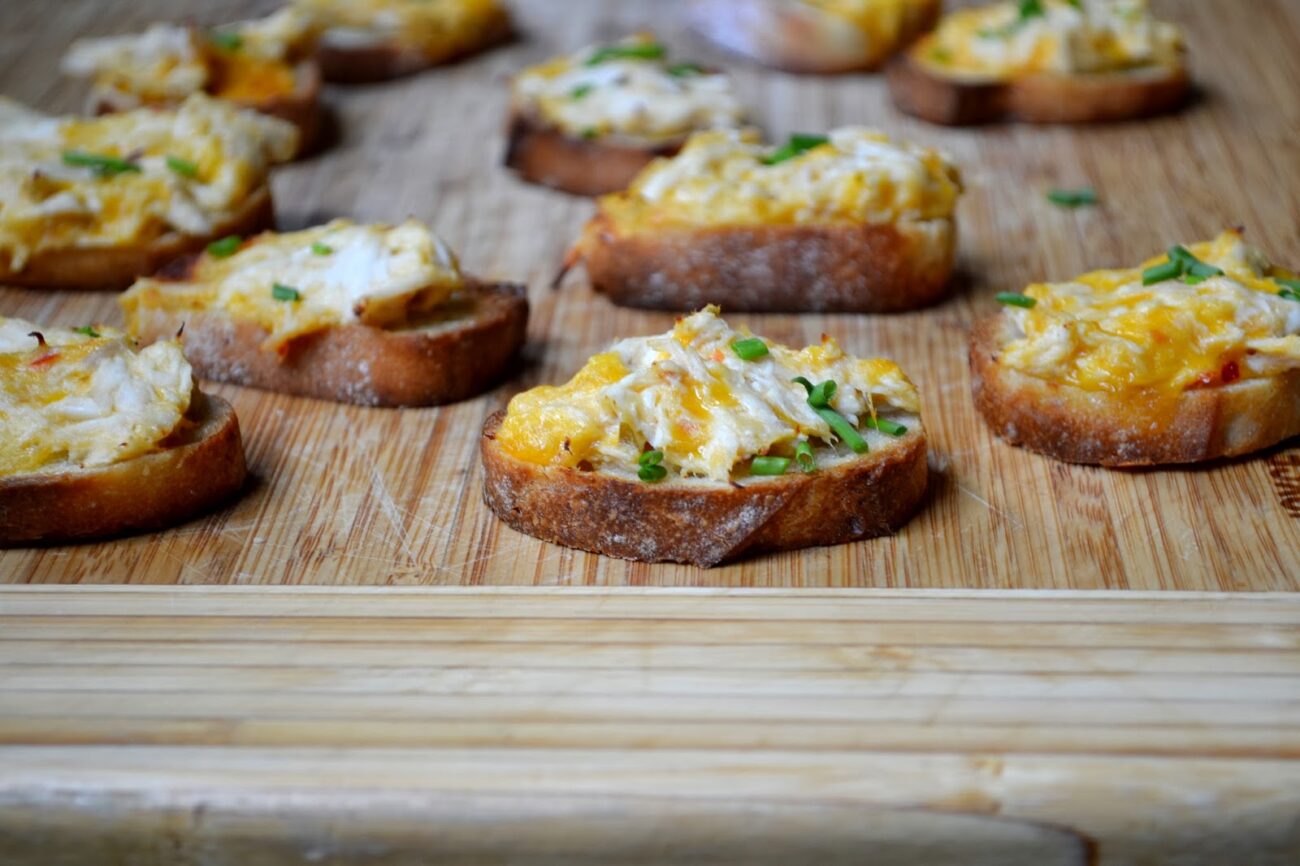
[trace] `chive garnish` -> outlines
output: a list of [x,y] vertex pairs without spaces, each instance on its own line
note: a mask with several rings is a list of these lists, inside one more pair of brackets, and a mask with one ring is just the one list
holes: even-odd
[[867,417],[863,422],[863,426],[871,429],[875,429],[885,434],[898,437],[904,435],[907,431],[907,427],[899,423],[887,419],[876,417]]
[[809,441],[805,439],[800,439],[795,443],[794,450],[795,458],[806,472],[814,471],[815,466],[815,461],[813,455],[812,447]]
[[1276,278],[1275,281],[1286,289],[1292,290],[1294,292],[1300,292],[1300,279]]
[[775,456],[759,456],[752,459],[750,467],[750,474],[757,476],[777,476],[785,473],[791,462],[790,458]]
[[788,142],[761,160],[765,165],[772,165],[780,163],[795,157],[811,149],[829,142],[829,138],[823,135],[805,134],[796,133],[791,135]]
[[660,43],[649,42],[624,45],[607,46],[597,49],[585,62],[585,66],[595,66],[612,59],[655,59],[662,58],[666,53],[664,47]]
[[77,150],[70,150],[62,153],[62,161],[68,165],[90,168],[95,175],[102,178],[114,176],[123,173],[139,173],[141,170],[139,166],[130,161],[116,157]]
[[944,46],[937,46],[931,51],[930,56],[933,61],[943,64],[951,62],[953,58],[952,52]]
[[828,407],[837,387],[833,380],[826,380],[814,386],[808,395],[808,404],[815,408],[823,408]]
[[1046,13],[1041,0],[1020,0],[1017,18],[1001,28],[984,28],[976,32],[980,38],[1005,38],[1011,36],[1027,24],[1029,20],[1035,17],[1044,17]]
[[1289,284],[1283,288],[1278,293],[1279,297],[1285,298],[1289,300],[1300,302],[1300,282],[1296,281],[1278,281]]
[[831,427],[832,431],[856,453],[864,453],[868,451],[868,443],[845,417],[829,406],[829,399],[834,393],[836,387],[832,379],[815,386],[805,377],[800,376],[791,380],[802,385],[808,393],[808,403],[821,418]]
[[597,138],[599,135],[599,131],[594,127],[587,127],[582,130],[581,133],[582,138],[589,140]]
[[208,35],[210,42],[219,48],[226,51],[238,51],[243,45],[243,40],[239,33],[227,31],[210,31]]
[[582,84],[573,88],[570,93],[571,98],[575,100],[580,100],[589,94],[595,87],[591,84]]
[[208,254],[216,258],[226,258],[238,251],[243,239],[235,235],[231,235],[212,242],[207,245],[206,250]]
[[1036,305],[1036,299],[1026,295],[1018,293],[1001,292],[995,295],[995,300],[1000,304],[1030,309]]
[[703,74],[704,70],[699,64],[692,62],[680,62],[672,64],[667,67],[667,72],[674,77],[688,77]]
[[72,328],[74,332],[93,338],[98,338],[102,335],[92,326],[81,326],[81,327]]
[[301,300],[301,293],[295,288],[279,283],[274,283],[272,289],[271,294],[272,298],[279,301],[292,302],[296,302]]
[[1145,269],[1142,273],[1143,286],[1147,286],[1179,277],[1183,271],[1182,263],[1173,259]]
[[180,175],[191,178],[196,178],[198,174],[198,166],[194,162],[178,157],[169,155],[165,157],[165,162],[168,168]]
[[754,361],[767,355],[769,351],[764,341],[756,337],[751,337],[732,342],[731,347],[738,357],[746,361]]
[[333,248],[327,244],[319,241],[311,243],[311,250],[313,254],[321,256],[329,255],[334,252]]
[[1063,207],[1076,208],[1083,206],[1096,204],[1099,200],[1096,191],[1088,186],[1074,189],[1054,189],[1049,191],[1046,197],[1052,203]]
[[638,476],[642,481],[651,482],[662,480],[667,474],[666,468],[661,465],[664,455],[661,450],[650,450],[642,453],[638,459]]

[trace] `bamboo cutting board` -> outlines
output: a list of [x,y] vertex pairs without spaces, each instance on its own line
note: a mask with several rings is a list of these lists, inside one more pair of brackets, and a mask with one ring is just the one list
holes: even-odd
[[[1300,4],[1286,0],[1162,2],[1157,10],[1185,25],[1203,98],[1181,117],[1090,129],[997,127],[949,132],[905,119],[889,107],[883,84],[877,77],[798,77],[758,70],[715,55],[680,31],[673,3],[516,0],[525,40],[466,63],[393,83],[329,92],[343,136],[325,155],[280,170],[274,184],[282,227],[297,228],[340,215],[366,220],[426,219],[459,250],[468,269],[489,278],[528,281],[533,305],[528,362],[522,376],[482,398],[439,410],[390,411],[354,408],[230,387],[216,387],[239,411],[255,481],[241,501],[218,514],[160,534],[111,543],[0,553],[0,580],[37,583],[362,584],[530,584],[1295,590],[1300,583],[1300,450],[1283,447],[1251,459],[1186,471],[1117,472],[1066,466],[1004,445],[990,436],[972,409],[964,358],[968,323],[993,308],[992,293],[1097,267],[1130,264],[1175,241],[1211,236],[1227,225],[1246,225],[1250,239],[1292,265],[1300,261]],[[665,330],[672,316],[616,309],[577,281],[556,294],[545,289],[565,248],[591,210],[590,202],[522,185],[500,169],[506,75],[526,64],[591,41],[614,38],[640,26],[653,26],[679,54],[731,66],[756,120],[775,136],[851,123],[870,124],[948,150],[964,168],[969,190],[960,208],[962,277],[953,300],[921,313],[893,316],[732,316],[776,340],[802,344],[832,333],[853,353],[895,357],[919,384],[933,444],[932,492],[920,515],[893,538],[758,559],[711,571],[624,563],[543,544],[502,527],[481,504],[476,438],[484,418],[522,387],[565,379],[614,337]],[[73,36],[138,29],[151,20],[184,17],[177,4],[153,0],[48,2],[8,0],[0,24],[0,91],[49,111],[78,108],[83,88],[56,77],[57,59]],[[0,289],[0,312],[72,326],[118,319],[112,296]],[[1045,189],[1086,184],[1099,188],[1103,206],[1078,211],[1057,210],[1043,199]],[[237,18],[268,4],[229,2],[190,6],[204,23]]]

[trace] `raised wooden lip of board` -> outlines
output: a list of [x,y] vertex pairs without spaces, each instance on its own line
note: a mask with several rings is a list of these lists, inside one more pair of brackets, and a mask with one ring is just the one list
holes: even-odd
[[871,849],[874,863],[1062,863],[1182,862],[1284,863],[1300,839],[1300,595],[1043,591],[230,587],[82,587],[0,587],[0,859],[7,863],[100,862],[111,852],[144,858],[165,840],[177,857],[204,855],[206,863],[390,863],[437,862],[848,863]]

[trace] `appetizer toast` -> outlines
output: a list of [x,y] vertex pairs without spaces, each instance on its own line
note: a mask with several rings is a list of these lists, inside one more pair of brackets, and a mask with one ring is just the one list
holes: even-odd
[[1063,461],[1118,466],[1190,463],[1250,453],[1300,434],[1300,282],[1295,273],[1271,265],[1260,252],[1245,245],[1238,231],[1229,231],[1213,241],[1176,248],[1136,269],[1095,271],[1063,284],[1032,284],[1023,295],[1000,296],[1008,308],[978,323],[971,336],[970,357],[975,404],[994,431],[1004,439]]
[[727,76],[692,63],[669,60],[665,47],[649,34],[639,34],[611,45],[590,47],[522,71],[512,81],[506,164],[525,180],[578,194],[596,195],[622,189],[655,157],[674,154],[693,131],[723,126],[736,126],[743,118],[743,110]]
[[169,259],[231,233],[248,233],[270,226],[274,216],[267,180],[270,164],[291,158],[298,136],[290,124],[195,94],[172,111],[142,109],[91,119],[47,117],[7,101],[0,101],[0,282],[27,287],[119,290]]
[[940,0],[747,0],[688,0],[687,12],[691,27],[720,47],[768,66],[794,72],[837,73],[875,69],[893,54],[933,27],[942,7]]
[[452,402],[481,393],[504,374],[523,344],[528,308],[522,286],[483,284],[462,275],[453,253],[423,225],[412,220],[395,227],[335,221],[322,227],[286,234],[265,233],[242,242],[234,236],[210,247],[200,255],[178,261],[159,275],[139,280],[120,300],[130,333],[148,342],[182,331],[186,353],[202,378],[336,401],[376,406],[423,406]]
[[1034,123],[1082,123],[1125,120],[1169,112],[1184,104],[1192,91],[1179,30],[1173,25],[1151,19],[1144,0],[1022,0],[955,12],[891,63],[888,73],[891,95],[898,109],[938,124],[963,125],[1011,119]]
[[0,512],[0,546],[93,539],[174,525],[215,507],[238,493],[247,475],[238,423],[229,404],[199,392],[177,341],[162,341],[141,351],[121,334],[106,328],[43,328],[17,319],[0,319]]
[[956,247],[955,204],[962,190],[959,171],[936,151],[900,142],[863,128],[842,128],[824,136],[795,136],[782,147],[767,146],[752,131],[718,130],[695,134],[677,157],[655,161],[642,172],[627,191],[600,198],[597,212],[565,259],[565,270],[582,262],[594,289],[621,305],[683,311],[714,302],[732,310],[774,312],[887,312],[918,308],[941,300],[948,291]]
[[917,508],[927,487],[926,441],[916,389],[893,362],[847,357],[830,338],[798,352],[731,329],[712,307],[682,319],[668,334],[623,340],[593,358],[567,385],[526,390],[487,421],[481,442],[485,501],[498,517],[517,530],[563,545],[634,560],[688,562],[704,567],[758,552],[840,543],[887,534],[901,526]]

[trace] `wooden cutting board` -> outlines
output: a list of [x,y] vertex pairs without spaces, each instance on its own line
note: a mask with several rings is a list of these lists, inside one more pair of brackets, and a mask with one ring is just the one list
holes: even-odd
[[[399,411],[362,409],[223,386],[213,388],[237,406],[255,480],[239,502],[218,514],[160,534],[109,543],[0,553],[0,580],[37,583],[386,584],[529,584],[1293,590],[1300,584],[1300,451],[1292,444],[1252,458],[1193,470],[1121,472],[1067,466],[1012,448],[991,437],[971,407],[964,341],[972,318],[993,310],[992,293],[1099,267],[1131,264],[1174,242],[1211,236],[1227,225],[1245,225],[1251,240],[1293,265],[1300,261],[1300,64],[1300,4],[1286,0],[1210,0],[1156,3],[1160,12],[1186,25],[1202,99],[1181,117],[1087,129],[1002,127],[949,131],[910,121],[890,108],[882,81],[874,77],[797,77],[758,69],[718,56],[682,32],[672,3],[516,0],[525,40],[455,67],[383,85],[329,91],[343,135],[328,153],[279,170],[273,183],[282,227],[297,228],[337,216],[390,221],[413,215],[430,221],[477,275],[528,282],[534,308],[523,375],[481,398],[443,409]],[[731,66],[756,120],[773,134],[865,123],[947,150],[963,168],[969,190],[960,207],[962,276],[953,300],[921,313],[893,316],[731,316],[776,340],[801,344],[832,333],[853,353],[895,357],[919,384],[933,444],[932,491],[920,515],[893,538],[770,557],[713,570],[623,563],[540,543],[502,527],[482,505],[476,446],[481,422],[520,388],[565,379],[614,337],[664,331],[673,317],[614,308],[576,279],[559,293],[546,289],[562,254],[593,207],[588,201],[523,185],[500,169],[506,76],[521,66],[594,40],[614,38],[642,25],[656,28],[677,54]],[[0,19],[0,92],[49,110],[75,110],[84,90],[57,77],[57,58],[75,35],[127,31],[155,19],[186,18],[186,8],[161,0],[62,2],[56,15],[45,0],[9,0]],[[113,296],[0,289],[0,313],[67,325],[119,320]],[[1073,212],[1045,201],[1048,188],[1086,184],[1099,189],[1102,206]],[[234,19],[268,3],[189,4],[193,17],[205,22]]]

